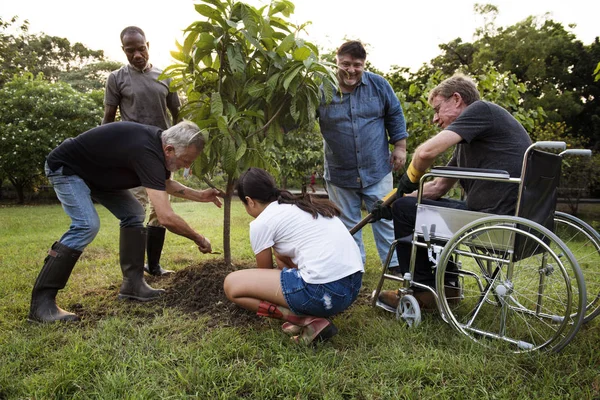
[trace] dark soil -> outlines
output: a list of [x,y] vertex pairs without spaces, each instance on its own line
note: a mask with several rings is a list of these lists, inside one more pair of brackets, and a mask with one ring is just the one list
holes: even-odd
[[[142,303],[134,301],[125,301],[121,306],[115,308],[115,302],[118,295],[120,285],[112,285],[106,288],[94,288],[86,291],[85,296],[94,298],[93,304],[72,304],[68,305],[70,311],[75,313],[81,317],[83,321],[93,324],[107,317],[127,314],[140,318],[152,318],[156,315],[162,313],[165,308],[173,309],[177,313],[185,314],[193,318],[208,318],[208,327],[219,326],[251,327],[270,326],[273,321],[267,318],[259,317],[254,313],[241,308],[226,298],[223,288],[224,279],[229,273],[241,269],[255,268],[255,264],[229,266],[222,260],[215,260],[189,266],[170,275],[161,277],[156,277],[145,275],[146,282],[152,287],[165,289],[166,293],[158,300],[147,303]],[[369,304],[370,289],[363,287],[355,304]],[[346,312],[339,314],[336,318],[347,318]]]
[[[226,298],[223,288],[224,279],[229,273],[239,269],[245,269],[255,267],[248,265],[229,266],[222,261],[210,261],[202,264],[192,265],[173,274],[161,287],[167,291],[163,301],[164,306],[178,309],[185,313],[201,316],[206,316],[210,317],[209,325],[224,325],[237,326],[260,325],[264,323],[264,318],[258,317],[253,313],[239,307]],[[165,278],[156,278],[148,277],[146,281],[150,283]]]

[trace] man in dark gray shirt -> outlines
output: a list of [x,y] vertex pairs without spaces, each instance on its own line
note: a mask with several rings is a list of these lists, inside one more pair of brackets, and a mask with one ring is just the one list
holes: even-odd
[[[525,152],[532,143],[525,129],[508,111],[497,105],[481,100],[476,84],[461,73],[445,80],[432,90],[428,99],[435,112],[433,122],[443,130],[418,147],[406,172],[399,181],[397,199],[391,206],[396,239],[413,234],[417,213],[415,191],[418,187],[419,181],[438,156],[451,147],[456,146],[453,156],[448,165],[467,168],[506,170],[512,177],[519,177]],[[467,197],[466,202],[440,198],[455,185],[457,179],[437,178],[423,185],[423,203],[496,214],[514,214],[518,190],[517,185],[505,185],[490,181],[461,180],[460,184],[465,190]],[[417,261],[414,280],[433,286],[435,273],[423,248],[417,250]],[[397,250],[400,269],[407,273],[410,260],[410,245],[398,245]],[[396,306],[399,300],[396,291],[382,291],[379,300],[391,306]],[[428,292],[414,293],[418,299],[420,294],[424,297],[431,296]],[[386,215],[385,211],[378,216]]]
[[[120,36],[123,50],[128,60],[129,64],[111,73],[107,80],[105,94],[105,112],[102,124],[115,122],[117,107],[120,111],[122,121],[128,121],[155,126],[165,130],[178,120],[180,100],[176,92],[170,92],[170,79],[162,80],[157,79],[163,71],[149,63],[149,44],[142,29],[134,26],[129,26],[122,30]],[[140,187],[130,189],[134,196],[145,208],[150,207],[147,228],[147,256],[148,262],[144,269],[150,274],[159,276],[172,272],[161,267],[160,260],[165,238],[166,229],[159,223],[153,202],[149,201],[145,188]]]

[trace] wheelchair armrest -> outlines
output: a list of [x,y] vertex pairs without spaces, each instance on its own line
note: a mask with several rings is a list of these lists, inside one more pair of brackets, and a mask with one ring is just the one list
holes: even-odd
[[477,178],[511,179],[508,172],[503,170],[489,169],[470,168],[466,168],[442,166],[436,166],[431,169],[430,174],[433,175],[443,175],[444,177],[455,178],[462,178],[464,177]]

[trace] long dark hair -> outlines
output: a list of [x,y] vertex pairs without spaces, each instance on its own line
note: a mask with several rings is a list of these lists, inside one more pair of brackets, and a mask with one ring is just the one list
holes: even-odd
[[310,213],[315,219],[320,215],[329,218],[341,215],[338,207],[330,201],[326,199],[319,199],[307,193],[303,195],[295,195],[287,190],[282,190],[278,189],[274,178],[266,171],[260,168],[251,167],[240,176],[237,183],[236,190],[241,201],[247,205],[246,195],[254,200],[264,204],[276,201],[280,204],[294,204],[304,211]]

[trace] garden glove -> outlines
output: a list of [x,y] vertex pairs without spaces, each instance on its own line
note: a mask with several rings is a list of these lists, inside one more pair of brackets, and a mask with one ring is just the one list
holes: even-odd
[[409,194],[413,192],[419,188],[419,183],[420,179],[424,174],[425,172],[417,170],[411,161],[411,163],[404,174],[403,174],[398,183],[397,190],[397,196],[401,197],[405,194]]
[[373,208],[371,211],[371,218],[369,222],[372,223],[383,219],[392,220],[392,211],[391,207],[383,205],[383,200],[380,200],[375,203]]

